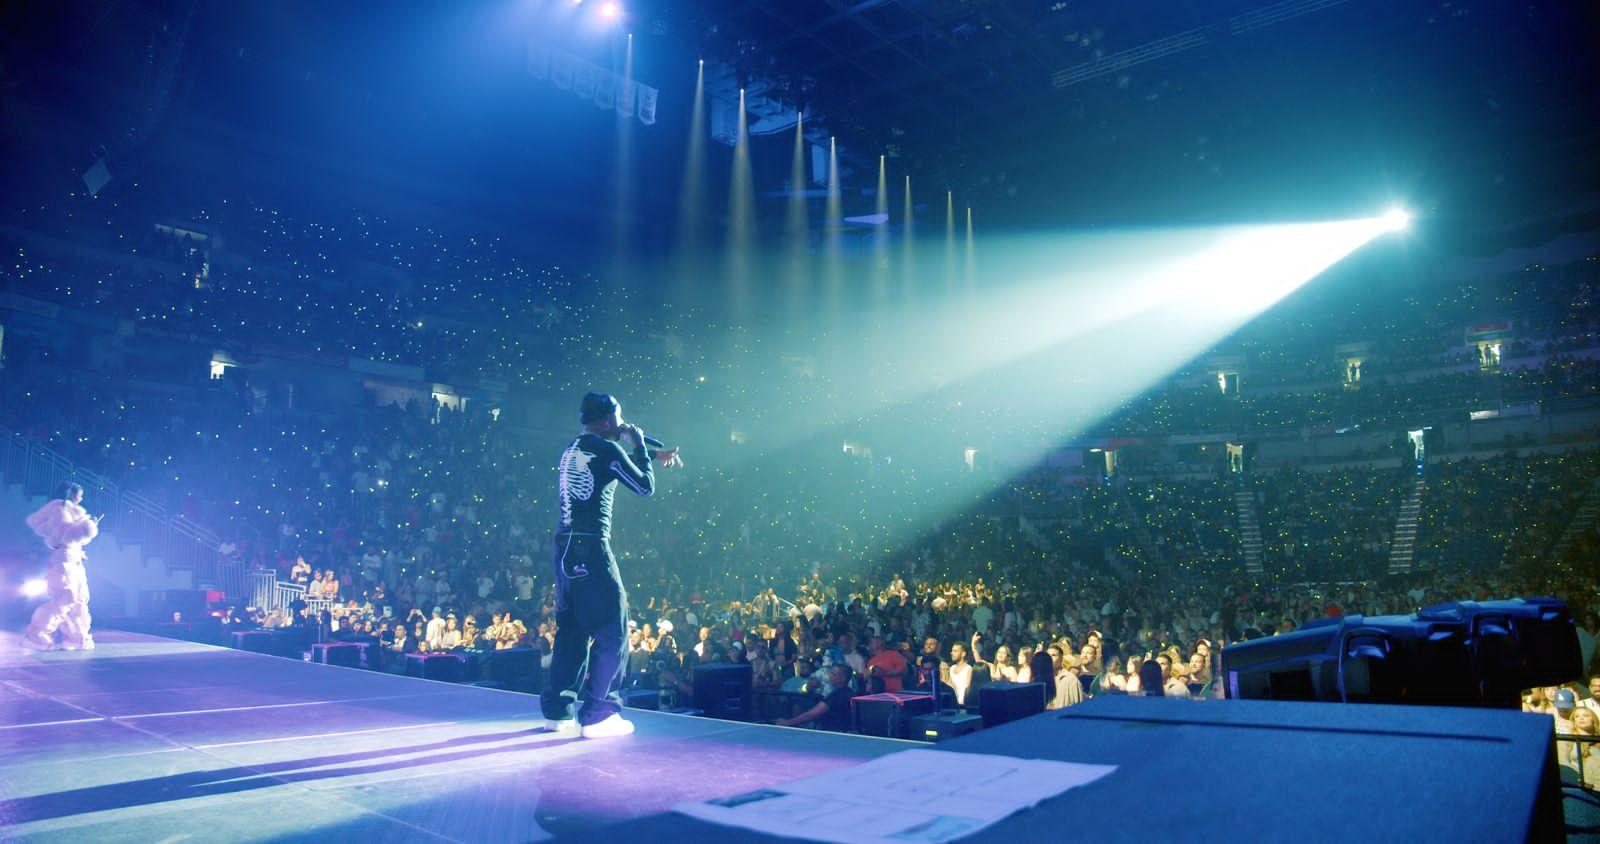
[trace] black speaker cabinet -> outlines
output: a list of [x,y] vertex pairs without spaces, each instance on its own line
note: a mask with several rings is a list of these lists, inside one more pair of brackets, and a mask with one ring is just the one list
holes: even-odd
[[1024,684],[1002,681],[988,684],[979,690],[979,711],[984,727],[988,728],[1030,716],[1044,711],[1044,687],[1042,683],[1030,683]]
[[486,654],[487,673],[488,679],[500,683],[502,688],[527,692],[542,690],[542,672],[538,652],[531,648],[513,648],[492,651]]
[[922,741],[939,742],[959,737],[976,731],[982,727],[982,718],[978,715],[963,713],[942,713],[915,717],[911,721],[909,738]]
[[701,709],[706,716],[731,720],[750,720],[753,716],[753,688],[751,666],[747,663],[714,663],[695,666],[693,682],[695,707]]
[[361,655],[361,647],[353,643],[329,642],[314,644],[311,649],[312,661],[318,663],[354,668],[360,667]]
[[460,682],[464,679],[463,660],[452,654],[407,654],[406,672],[407,676],[446,682]]
[[905,739],[910,737],[910,724],[912,719],[931,714],[934,710],[932,694],[915,692],[885,692],[859,696],[852,698],[853,721],[857,731],[864,735]]
[[655,689],[636,688],[638,689],[624,689],[621,694],[625,708],[658,711],[660,707],[660,691]]

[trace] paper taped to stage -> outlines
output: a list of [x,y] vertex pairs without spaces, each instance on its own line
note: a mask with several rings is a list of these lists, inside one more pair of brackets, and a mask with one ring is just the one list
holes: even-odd
[[1023,759],[1010,756],[913,749],[777,786],[732,797],[675,806],[678,812],[713,823],[777,835],[848,844],[892,844],[945,842],[967,836],[1048,798],[1095,781],[1114,771],[1116,766]]

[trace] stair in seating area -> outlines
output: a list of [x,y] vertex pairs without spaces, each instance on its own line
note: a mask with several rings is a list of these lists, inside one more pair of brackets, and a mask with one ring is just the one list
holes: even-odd
[[1403,574],[1411,572],[1414,555],[1422,499],[1426,485],[1425,479],[1418,476],[1400,509],[1395,526],[1389,557],[1388,574]]
[[1568,551],[1584,533],[1600,519],[1600,478],[1596,478],[1591,484],[1574,517],[1550,549],[1548,560],[1555,565],[1562,564]]
[[1235,508],[1240,530],[1240,540],[1244,555],[1247,574],[1257,576],[1263,573],[1263,560],[1264,544],[1254,505],[1254,496],[1249,490],[1239,490],[1234,493]]

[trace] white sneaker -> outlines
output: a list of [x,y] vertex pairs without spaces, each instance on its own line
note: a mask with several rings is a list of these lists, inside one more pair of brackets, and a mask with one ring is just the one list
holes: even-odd
[[564,737],[577,737],[581,731],[580,723],[574,718],[566,719],[546,719],[544,726],[544,731],[558,734]]
[[50,651],[55,649],[54,643],[42,637],[30,632],[24,634],[21,638],[21,644],[23,648],[38,651]]
[[81,643],[73,643],[64,641],[61,645],[61,650],[68,651],[90,651],[95,649],[95,645],[93,639],[86,636]]
[[582,727],[582,737],[587,738],[598,738],[617,737],[631,735],[635,728],[633,723],[622,718],[620,714],[615,713],[601,721]]

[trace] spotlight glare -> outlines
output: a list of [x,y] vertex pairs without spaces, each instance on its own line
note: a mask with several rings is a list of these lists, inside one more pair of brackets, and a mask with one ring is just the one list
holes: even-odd
[[25,582],[21,588],[21,593],[24,597],[31,598],[36,598],[45,595],[47,591],[47,585],[45,580],[36,578]]
[[600,12],[603,17],[609,18],[613,18],[617,17],[619,10],[618,4],[614,2],[606,2],[601,7]]
[[1396,232],[1408,229],[1411,217],[1409,213],[1403,209],[1398,207],[1391,209],[1380,218],[1386,231]]

